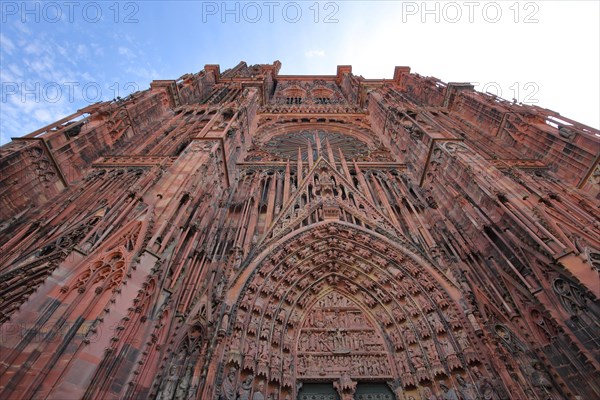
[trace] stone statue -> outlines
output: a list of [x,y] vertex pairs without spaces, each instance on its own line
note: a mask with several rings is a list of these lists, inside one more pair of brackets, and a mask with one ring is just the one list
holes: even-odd
[[264,391],[265,385],[264,381],[261,380],[258,384],[257,388],[254,393],[252,397],[252,400],[265,400],[265,397],[263,393]]
[[438,334],[444,332],[445,332],[445,328],[441,322],[441,321],[439,317],[436,313],[432,313],[428,318],[434,329],[434,331]]
[[428,387],[424,387],[423,390],[422,400],[438,400],[437,396],[433,393],[432,389]]
[[449,388],[443,379],[439,383],[440,387],[442,390],[442,399],[447,400],[459,400],[459,398],[454,388]]
[[500,398],[497,393],[493,384],[489,378],[482,375],[480,371],[474,367],[473,372],[477,380],[477,387],[481,396],[482,400],[497,400]]
[[544,371],[541,363],[537,360],[532,362],[532,369],[530,375],[531,383],[537,393],[549,399],[555,399],[553,385],[550,377],[547,372]]
[[413,365],[417,371],[423,369],[425,365],[422,357],[419,350],[416,351],[412,349],[410,349],[410,354],[411,360]]
[[477,400],[477,392],[475,387],[471,384],[465,381],[465,380],[462,376],[458,375],[456,378],[458,383],[458,387],[459,393],[463,400]]
[[218,400],[236,400],[235,384],[236,368],[231,368],[227,376],[222,385],[221,392]]
[[169,371],[169,375],[167,378],[165,386],[163,388],[161,394],[157,397],[162,400],[171,400],[173,397],[177,383],[179,379],[177,372],[177,366],[172,365]]
[[184,377],[180,381],[175,394],[175,400],[183,400],[187,399],[187,395],[190,387],[190,383],[193,370],[193,366],[189,365],[186,370]]
[[252,374],[251,374],[246,377],[246,378],[241,384],[239,389],[238,390],[238,395],[237,399],[240,400],[249,400],[250,398],[250,393],[252,389],[252,383],[254,378]]
[[457,354],[452,344],[446,339],[439,339],[439,342],[442,349],[446,358],[447,357]]

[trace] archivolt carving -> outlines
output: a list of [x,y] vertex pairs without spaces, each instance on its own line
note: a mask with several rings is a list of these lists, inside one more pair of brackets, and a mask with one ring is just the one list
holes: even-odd
[[[479,363],[481,359],[469,327],[457,316],[458,312],[448,293],[440,284],[440,278],[409,256],[366,233],[335,223],[314,226],[310,231],[299,234],[289,243],[282,242],[265,257],[248,278],[243,290],[235,304],[228,342],[228,364],[235,369],[238,383],[250,375],[268,382],[268,390],[281,398],[292,393],[298,380],[327,380],[344,373],[353,379],[397,380],[400,386],[408,390],[422,384],[435,382]],[[243,270],[238,279],[243,279]]]

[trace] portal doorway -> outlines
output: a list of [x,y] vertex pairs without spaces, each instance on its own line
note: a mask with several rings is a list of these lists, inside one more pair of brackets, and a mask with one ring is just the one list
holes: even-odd
[[383,383],[365,382],[359,382],[357,386],[356,391],[354,397],[355,400],[395,400],[395,396],[387,384]]
[[338,400],[340,399],[332,383],[304,383],[299,391],[298,400]]
[[[354,400],[395,400],[395,397],[389,386],[384,383],[368,382],[359,382],[356,388],[356,391],[353,396]],[[304,383],[299,391],[298,400],[339,400],[340,398],[333,384],[334,383]]]

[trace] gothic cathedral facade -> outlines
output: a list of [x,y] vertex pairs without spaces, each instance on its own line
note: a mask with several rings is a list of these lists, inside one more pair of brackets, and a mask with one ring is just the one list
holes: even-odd
[[175,80],[152,81],[149,89],[113,101],[94,104],[0,148],[0,397],[4,399],[144,399],[172,400],[357,399],[403,400],[600,399],[600,165],[600,132],[547,109],[517,103],[474,91],[469,83],[449,83],[412,73],[408,67],[396,67],[392,79],[368,79],[353,74],[351,66],[338,66],[336,75],[311,76],[281,75],[279,63],[238,66],[222,72],[217,64]]

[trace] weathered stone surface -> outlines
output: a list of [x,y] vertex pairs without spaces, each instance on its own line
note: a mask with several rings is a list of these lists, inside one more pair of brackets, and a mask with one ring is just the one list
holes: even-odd
[[591,399],[600,397],[599,298],[600,241],[599,174],[600,132],[545,109],[516,104],[473,91],[471,84],[442,82],[397,66],[392,80],[370,80],[352,74],[351,66],[340,66],[333,76],[282,76],[276,63],[250,66],[243,62],[221,74],[219,65],[207,65],[200,73],[152,82],[150,89],[119,101],[96,104],[0,148],[0,397],[9,399],[285,399],[306,398],[457,399]]

